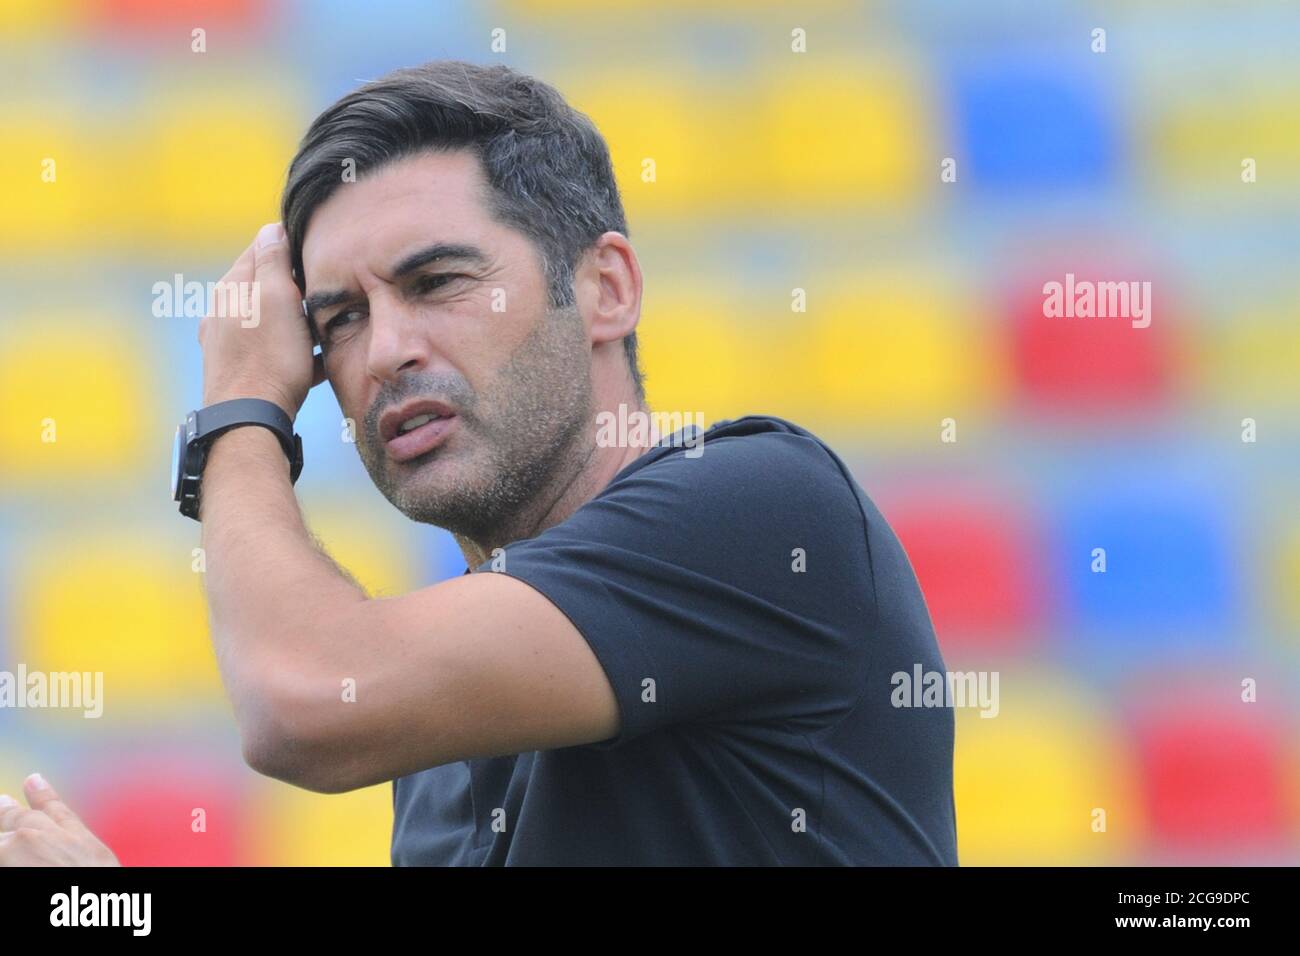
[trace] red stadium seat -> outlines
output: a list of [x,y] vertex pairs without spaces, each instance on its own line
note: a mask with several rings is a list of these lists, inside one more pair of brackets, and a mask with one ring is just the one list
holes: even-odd
[[93,796],[93,805],[78,809],[88,826],[115,852],[123,866],[213,866],[248,865],[244,812],[235,774],[223,774],[196,761],[161,759],[155,757],[103,774],[92,774],[81,783],[80,791]]
[[253,0],[90,0],[87,13],[89,20],[107,32],[118,34],[150,34],[173,33],[178,28],[184,28],[183,37],[188,48],[189,30],[202,28],[210,32],[214,30],[248,30],[260,25],[270,4]]
[[[1150,834],[1163,852],[1195,851],[1198,861],[1208,852],[1251,854],[1288,838],[1288,813],[1285,792],[1285,765],[1278,716],[1255,711],[1259,704],[1228,704],[1210,709],[1189,701],[1185,710],[1162,711],[1140,720],[1136,736],[1140,754]],[[1231,702],[1232,684],[1228,683],[1228,698]]]
[[[1015,284],[1009,295],[1012,369],[1021,401],[1032,408],[1057,413],[1110,413],[1127,410],[1149,411],[1166,405],[1176,373],[1172,330],[1179,307],[1165,284],[1147,268],[1137,264],[1130,266],[1042,266]],[[1080,293],[1083,283],[1136,282],[1151,282],[1150,325],[1140,326],[1147,318],[1082,316],[1074,314],[1046,316],[1044,286],[1054,282]]]
[[920,583],[943,650],[962,648],[1008,651],[1020,651],[1031,638],[1037,605],[1031,569],[1038,564],[1033,557],[1033,545],[1024,516],[999,502],[954,499],[950,491],[919,498],[909,496],[887,506],[878,501],[907,552]]

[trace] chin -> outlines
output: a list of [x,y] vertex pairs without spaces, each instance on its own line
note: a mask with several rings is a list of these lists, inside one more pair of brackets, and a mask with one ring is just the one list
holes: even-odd
[[391,485],[396,497],[411,506],[427,510],[433,509],[450,502],[462,485],[449,470],[444,469],[435,474],[429,474],[423,464],[418,471],[401,476],[396,476]]
[[391,503],[412,520],[449,527],[448,522],[454,522],[468,511],[477,511],[480,506],[474,490],[476,483],[470,480],[463,467],[452,467],[452,462],[443,462],[440,466],[428,467],[423,465],[416,470],[392,481],[388,497]]

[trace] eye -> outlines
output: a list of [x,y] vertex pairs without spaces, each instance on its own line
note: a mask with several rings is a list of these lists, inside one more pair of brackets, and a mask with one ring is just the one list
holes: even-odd
[[324,335],[327,340],[341,328],[358,320],[364,317],[364,313],[356,310],[349,310],[340,313],[327,321],[324,326]]
[[329,320],[326,324],[327,331],[344,325],[361,317],[361,313],[356,310],[342,312]]
[[417,294],[423,294],[434,291],[454,280],[463,277],[458,274],[444,273],[439,273],[422,276],[413,283],[413,291]]

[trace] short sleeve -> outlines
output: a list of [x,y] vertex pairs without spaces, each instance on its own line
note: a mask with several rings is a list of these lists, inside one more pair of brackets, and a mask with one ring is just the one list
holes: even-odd
[[560,609],[586,639],[604,669],[619,703],[621,726],[617,736],[590,746],[608,750],[655,730],[677,725],[773,721],[807,733],[836,722],[854,706],[862,690],[876,607],[864,513],[850,477],[817,439],[791,433],[761,432],[706,441],[695,458],[676,448],[616,479],[567,520],[533,538],[510,544],[496,568],[531,585]]

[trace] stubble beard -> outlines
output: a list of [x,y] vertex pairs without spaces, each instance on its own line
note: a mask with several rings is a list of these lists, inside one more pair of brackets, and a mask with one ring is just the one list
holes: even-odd
[[[552,309],[513,353],[485,395],[471,392],[463,377],[439,374],[404,378],[396,388],[382,390],[366,417],[357,450],[373,482],[388,501],[411,520],[441,527],[472,541],[510,543],[527,529],[531,515],[539,519],[577,474],[594,449],[590,348],[579,313],[572,308]],[[418,396],[436,397],[451,404],[457,411],[456,431],[439,447],[409,463],[390,462],[379,435],[378,416],[394,404]]]

